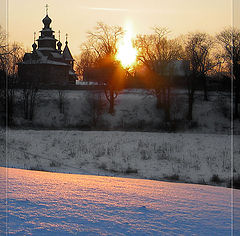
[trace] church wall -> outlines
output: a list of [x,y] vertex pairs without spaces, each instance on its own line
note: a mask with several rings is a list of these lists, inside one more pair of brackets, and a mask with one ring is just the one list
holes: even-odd
[[67,66],[54,65],[48,64],[23,64],[18,66],[20,67],[18,68],[19,72],[20,81],[23,82],[32,82],[32,81],[43,84],[60,84],[58,85],[67,84],[69,81],[68,74],[68,70],[69,70]]

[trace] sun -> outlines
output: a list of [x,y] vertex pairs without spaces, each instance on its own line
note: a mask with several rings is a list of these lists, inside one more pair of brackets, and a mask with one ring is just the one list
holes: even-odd
[[123,38],[119,43],[117,47],[117,50],[116,59],[119,60],[124,68],[128,68],[133,66],[136,62],[137,52],[136,48],[133,47],[132,40],[132,28],[129,22],[125,27],[125,33]]

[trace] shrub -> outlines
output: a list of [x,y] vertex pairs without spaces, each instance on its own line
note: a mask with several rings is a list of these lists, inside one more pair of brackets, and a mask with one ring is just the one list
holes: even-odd
[[174,174],[170,176],[166,176],[165,179],[172,180],[176,180],[174,181],[179,180],[179,175],[175,174]]
[[45,170],[41,167],[42,166],[37,165],[36,166],[30,167],[29,170],[40,171],[47,171]]
[[219,177],[219,176],[215,174],[211,177],[210,181],[216,183],[222,183],[223,182]]
[[127,174],[135,173],[136,175],[138,172],[138,170],[137,169],[133,169],[129,167],[128,167],[125,172]]
[[105,170],[109,170],[107,168],[107,165],[104,163],[102,163],[99,165],[99,169]]
[[60,167],[62,165],[58,162],[53,160],[53,161],[50,162],[50,167]]
[[195,129],[199,127],[199,125],[197,121],[190,121],[188,125],[189,129]]
[[141,150],[140,152],[142,161],[143,160],[147,160],[151,159],[150,154],[149,156],[146,150]]

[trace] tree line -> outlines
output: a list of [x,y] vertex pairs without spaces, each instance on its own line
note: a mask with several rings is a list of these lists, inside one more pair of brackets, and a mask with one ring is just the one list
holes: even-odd
[[[192,121],[192,113],[194,101],[194,97],[197,85],[200,81],[203,92],[205,101],[208,101],[208,80],[209,76],[214,76],[228,78],[229,88],[232,80],[234,91],[234,118],[239,118],[240,65],[240,30],[232,27],[225,28],[214,36],[203,32],[193,32],[177,37],[173,39],[168,36],[170,32],[167,28],[161,27],[154,27],[151,34],[147,34],[137,35],[133,42],[133,46],[138,50],[137,62],[133,67],[123,69],[120,64],[116,59],[117,48],[117,44],[124,34],[123,28],[116,26],[112,26],[99,22],[93,30],[87,32],[87,41],[81,45],[81,52],[76,61],[76,71],[82,77],[88,78],[89,73],[90,79],[94,78],[97,82],[106,84],[105,94],[109,102],[109,113],[114,113],[114,100],[124,85],[126,78],[132,78],[136,77],[136,72],[139,67],[144,66],[145,70],[141,78],[151,90],[157,101],[157,107],[165,109],[166,120],[170,120],[170,94],[174,84],[171,79],[174,74],[174,66],[171,68],[173,61],[184,60],[186,63],[186,71],[185,75],[188,98],[188,113],[187,118]],[[94,71],[90,70],[94,67]]]

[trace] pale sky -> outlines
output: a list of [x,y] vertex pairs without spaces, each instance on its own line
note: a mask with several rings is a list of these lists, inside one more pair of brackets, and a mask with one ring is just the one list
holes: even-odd
[[236,23],[240,25],[238,12],[240,0],[235,0],[234,5],[232,0],[123,0],[119,1],[109,0],[41,0],[8,0],[9,8],[8,20],[9,26],[9,37],[10,41],[22,42],[24,46],[30,49],[33,42],[33,33],[40,31],[43,27],[42,20],[45,16],[45,5],[49,4],[49,16],[52,20],[51,28],[56,32],[55,35],[58,40],[58,30],[61,30],[61,41],[65,42],[65,34],[68,33],[69,46],[73,55],[77,55],[81,52],[79,48],[82,42],[86,41],[86,32],[93,29],[98,20],[110,25],[115,25],[124,26],[126,21],[131,21],[134,30],[134,34],[151,33],[151,27],[158,26],[170,28],[172,38],[173,37],[193,31],[202,31],[213,34],[232,24],[233,20],[233,13],[232,9],[234,8]]

